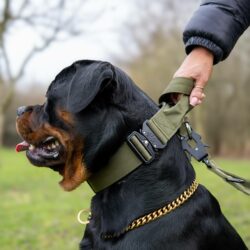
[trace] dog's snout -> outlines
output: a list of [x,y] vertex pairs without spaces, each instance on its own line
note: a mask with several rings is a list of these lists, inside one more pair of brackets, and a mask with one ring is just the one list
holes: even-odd
[[17,111],[17,115],[18,117],[24,114],[25,112],[30,111],[31,111],[32,108],[28,106],[22,106],[18,108]]

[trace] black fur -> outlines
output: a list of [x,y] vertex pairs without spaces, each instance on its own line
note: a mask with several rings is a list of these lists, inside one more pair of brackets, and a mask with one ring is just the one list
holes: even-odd
[[[107,249],[132,250],[138,249],[199,250],[240,250],[247,249],[240,237],[222,214],[218,202],[201,184],[191,199],[175,210],[163,217],[125,234],[115,239],[107,240],[102,239],[102,234],[122,231],[127,226],[135,219],[159,208],[174,200],[191,184],[195,177],[195,172],[183,151],[178,137],[174,135],[166,148],[157,154],[157,159],[149,165],[143,165],[117,183],[96,194],[93,198],[91,205],[92,219],[87,227],[79,247],[83,250],[94,249],[98,250]],[[122,71],[106,62],[86,61],[80,61],[62,71],[51,85],[47,93],[48,101],[68,110],[74,114],[77,133],[84,138],[84,160],[89,171],[94,173],[104,166],[131,132],[139,129],[143,122],[154,114],[158,109],[154,102],[135,86],[131,79]]]
[[[158,153],[156,160],[149,165],[143,165],[119,182],[98,193],[93,197],[91,205],[92,217],[80,245],[80,249],[158,249],[212,250],[221,249],[242,250],[247,249],[240,237],[222,214],[218,202],[201,184],[191,199],[171,213],[146,225],[127,233],[116,239],[108,240],[101,239],[102,234],[122,231],[133,220],[165,205],[180,195],[191,183],[195,177],[194,171],[181,147],[178,137],[174,136],[169,143],[166,149]],[[85,139],[85,161],[89,170],[93,173],[103,166],[115,152],[131,131],[139,129],[143,122],[154,114],[157,110],[157,106],[140,90],[135,86],[130,78],[122,71],[105,63],[105,67],[110,74],[108,80],[104,77],[104,83],[109,83],[106,90],[102,81],[93,82],[91,78],[87,80],[93,84],[93,89],[81,86],[80,82],[75,82],[74,98],[81,98],[86,95],[91,97],[86,100],[90,103],[79,103],[79,107],[74,107],[80,112],[76,114],[79,131]],[[99,63],[103,66],[102,62],[92,62],[94,70]],[[105,72],[101,72],[100,76],[106,76]],[[78,89],[82,95],[76,95]],[[85,70],[83,66],[83,76]],[[99,76],[96,76],[100,80]]]

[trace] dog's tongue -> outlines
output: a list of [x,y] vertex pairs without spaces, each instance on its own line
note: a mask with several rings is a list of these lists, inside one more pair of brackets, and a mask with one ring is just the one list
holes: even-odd
[[19,152],[28,150],[28,149],[30,145],[30,144],[25,141],[22,142],[16,145],[16,152]]

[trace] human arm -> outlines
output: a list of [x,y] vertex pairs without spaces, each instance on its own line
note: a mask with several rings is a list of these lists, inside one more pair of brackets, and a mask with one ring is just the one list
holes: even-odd
[[[218,63],[218,62],[227,58],[241,34],[246,30],[250,23],[250,0],[216,0],[212,1],[203,1],[201,5],[193,15],[186,27],[183,34],[183,38],[185,45],[186,53],[188,54],[184,61],[176,72],[174,76],[190,77],[195,80],[195,86],[200,86],[205,87],[206,84],[212,73],[212,65]],[[202,90],[195,87],[191,94],[190,103],[194,106],[198,104],[202,101]],[[197,102],[193,103],[191,101],[193,97],[198,98]],[[211,63],[211,55],[213,59]],[[205,49],[201,49],[202,46]]]
[[210,51],[205,48],[201,47],[195,47],[187,56],[175,74],[174,77],[184,77],[191,78],[195,80],[195,86],[192,91],[190,95],[190,103],[193,107],[201,103],[205,96],[203,93],[203,89],[205,88],[206,84],[210,77],[212,73],[214,56],[213,55]]

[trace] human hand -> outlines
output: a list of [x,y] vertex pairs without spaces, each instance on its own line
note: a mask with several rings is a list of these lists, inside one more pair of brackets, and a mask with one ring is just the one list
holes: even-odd
[[194,79],[195,83],[194,87],[190,95],[190,105],[195,106],[201,104],[204,98],[205,98],[205,93],[204,95],[203,91],[212,73],[213,65],[213,59],[214,59],[213,55],[210,51],[205,48],[201,47],[196,47],[188,54],[179,68],[174,75],[174,77],[185,77]]

